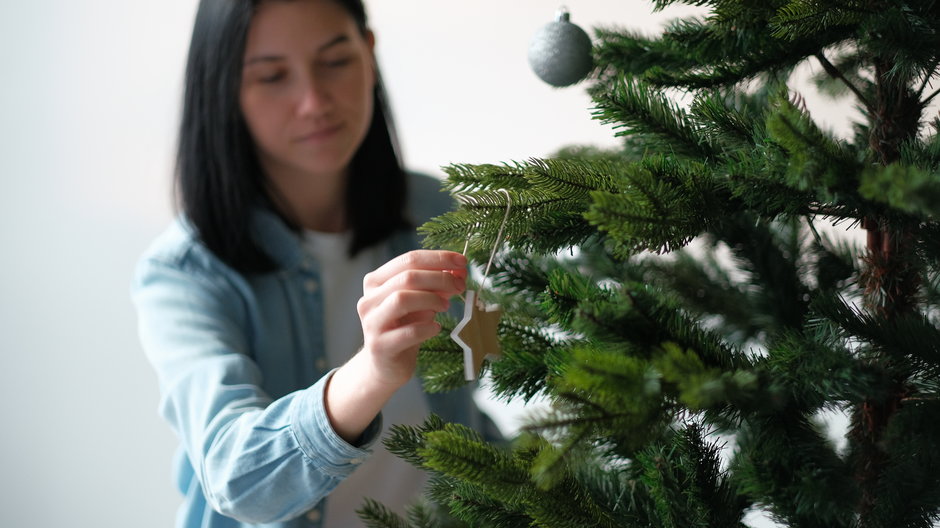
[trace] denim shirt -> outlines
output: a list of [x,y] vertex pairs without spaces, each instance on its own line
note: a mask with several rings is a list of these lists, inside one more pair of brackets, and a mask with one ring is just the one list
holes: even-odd
[[[161,397],[159,411],[182,442],[174,460],[175,481],[184,498],[176,524],[180,528],[241,527],[318,528],[324,515],[322,500],[372,452],[381,430],[381,413],[368,427],[357,446],[348,444],[333,431],[324,409],[324,388],[328,375],[324,346],[324,309],[317,262],[304,254],[300,237],[271,212],[258,209],[251,220],[256,240],[280,267],[276,272],[244,276],[222,262],[201,243],[186,222],[180,219],[158,238],[139,261],[131,293],[138,311],[140,340],[157,374]],[[448,420],[462,423],[481,431],[491,423],[475,409],[470,386],[459,392],[427,396],[430,409]],[[409,208],[416,225],[447,210],[450,203],[433,178],[411,175]],[[397,232],[389,241],[388,259],[419,246],[414,231]]]

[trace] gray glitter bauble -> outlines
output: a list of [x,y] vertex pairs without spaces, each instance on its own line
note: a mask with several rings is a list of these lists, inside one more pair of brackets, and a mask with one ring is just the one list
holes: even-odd
[[560,10],[556,16],[556,20],[539,29],[531,40],[528,55],[529,64],[538,77],[549,84],[558,87],[566,86],[579,82],[590,72],[593,66],[591,38],[580,27],[570,22],[568,11]]

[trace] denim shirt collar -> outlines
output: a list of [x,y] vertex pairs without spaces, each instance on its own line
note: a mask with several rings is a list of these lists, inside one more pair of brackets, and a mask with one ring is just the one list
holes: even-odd
[[[297,269],[305,263],[305,255],[301,240],[297,233],[290,229],[278,215],[269,209],[265,208],[259,208],[252,212],[251,228],[254,239],[261,249],[275,261],[279,268],[289,270]],[[421,246],[414,228],[396,231],[388,240],[389,258],[405,253],[409,250]]]
[[258,208],[253,211],[251,222],[252,236],[257,244],[267,255],[273,259],[278,267],[282,269],[296,269],[303,263],[304,255],[300,238],[297,233],[290,229],[278,215],[269,209],[265,208]]

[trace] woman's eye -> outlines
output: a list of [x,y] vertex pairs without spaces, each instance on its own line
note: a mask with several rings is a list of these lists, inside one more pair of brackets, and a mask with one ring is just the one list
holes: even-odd
[[267,75],[261,76],[258,78],[259,82],[267,84],[272,84],[280,81],[285,78],[285,74],[282,72],[278,72]]
[[344,66],[352,62],[352,58],[347,57],[333,60],[324,61],[323,64],[328,67],[332,68],[336,68]]

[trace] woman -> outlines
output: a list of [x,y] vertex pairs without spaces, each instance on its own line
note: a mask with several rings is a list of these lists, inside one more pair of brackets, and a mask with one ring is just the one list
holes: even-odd
[[418,250],[413,224],[446,210],[435,182],[406,175],[399,164],[389,127],[373,51],[374,43],[361,0],[202,0],[198,9],[188,61],[177,179],[183,217],[155,242],[138,265],[133,292],[145,351],[157,372],[161,390],[161,413],[182,441],[175,468],[178,485],[185,496],[177,526],[359,526],[354,511],[367,495],[394,507],[412,498],[424,478],[375,444],[385,423],[419,423],[430,410],[475,427],[480,418],[466,394],[428,400],[413,379],[418,346],[441,329],[433,319],[465,285],[466,261],[460,253]]

